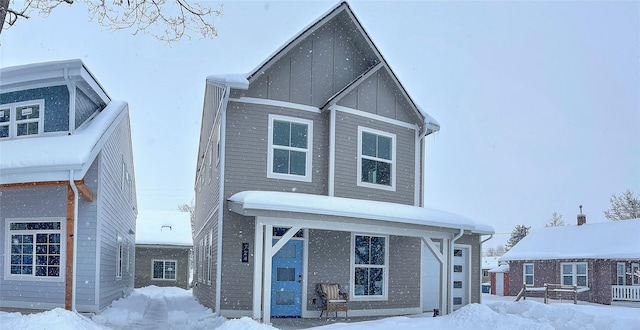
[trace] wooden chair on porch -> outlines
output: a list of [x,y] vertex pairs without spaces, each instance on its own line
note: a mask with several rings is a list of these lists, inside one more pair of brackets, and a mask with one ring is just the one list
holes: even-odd
[[320,295],[321,299],[322,307],[320,317],[322,317],[322,314],[326,312],[326,318],[328,318],[330,312],[336,312],[336,319],[338,316],[338,311],[345,311],[345,319],[347,318],[348,310],[348,305],[349,295],[345,292],[341,292],[339,284],[328,284],[318,283],[316,289],[318,294]]

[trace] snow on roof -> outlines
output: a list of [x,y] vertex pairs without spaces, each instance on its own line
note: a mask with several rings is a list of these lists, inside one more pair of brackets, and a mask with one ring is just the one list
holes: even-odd
[[541,228],[535,229],[513,247],[498,260],[502,261],[523,260],[581,259],[640,259],[640,219],[612,221],[597,223],[588,223],[581,226],[573,225]]
[[170,211],[148,211],[140,210],[136,223],[136,244],[161,245],[168,245],[189,246],[193,246],[190,217],[188,212]]
[[499,256],[493,256],[489,257],[482,257],[481,264],[482,262],[481,267],[483,269],[489,269],[497,267],[499,265],[498,258],[499,260]]
[[497,267],[493,268],[488,271],[491,273],[504,273],[509,272],[509,268],[510,269],[508,264],[504,264]]
[[64,180],[69,180],[69,170],[76,171],[74,175],[76,180],[81,180],[100,150],[102,144],[108,139],[110,129],[114,129],[120,121],[128,112],[127,103],[122,101],[111,101],[103,110],[87,123],[76,130],[70,135],[65,132],[61,134],[42,135],[31,137],[4,140],[0,140],[0,184]]
[[245,90],[249,88],[248,74],[213,74],[215,75],[210,75],[206,78],[207,82],[220,85],[227,86],[233,88],[243,89]]
[[237,193],[229,198],[231,202],[239,205],[245,210],[258,210],[281,211],[370,219],[402,223],[470,230],[475,233],[482,234],[494,234],[494,229],[489,226],[476,224],[472,220],[456,214],[438,210],[408,205],[375,201],[307,194],[286,192],[260,191],[246,191]]

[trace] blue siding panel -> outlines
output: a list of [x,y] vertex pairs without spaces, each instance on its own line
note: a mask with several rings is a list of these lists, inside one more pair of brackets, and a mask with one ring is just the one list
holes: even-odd
[[68,131],[69,119],[69,93],[67,87],[63,86],[58,86],[39,88],[0,94],[0,104],[4,104],[35,100],[44,99],[44,132],[49,132]]

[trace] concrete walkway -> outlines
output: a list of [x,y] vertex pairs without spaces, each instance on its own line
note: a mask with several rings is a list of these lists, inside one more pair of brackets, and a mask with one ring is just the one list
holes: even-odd
[[170,325],[168,322],[168,309],[166,301],[163,299],[153,299],[146,308],[144,314],[143,319],[132,324],[128,325],[122,329],[159,330],[167,330],[171,329]]

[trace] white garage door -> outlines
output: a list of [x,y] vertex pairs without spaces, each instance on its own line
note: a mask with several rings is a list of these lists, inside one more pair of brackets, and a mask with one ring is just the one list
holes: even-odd
[[495,273],[496,277],[496,295],[500,296],[504,296],[504,273]]

